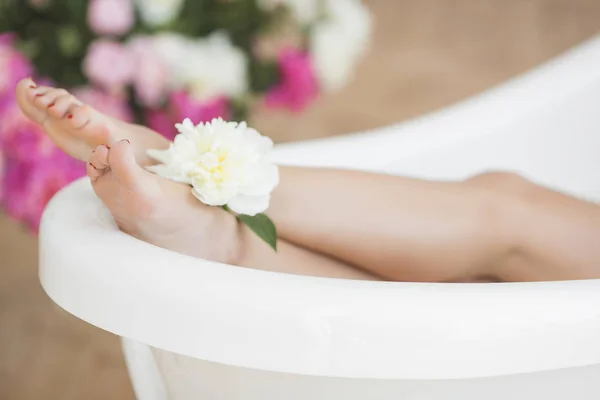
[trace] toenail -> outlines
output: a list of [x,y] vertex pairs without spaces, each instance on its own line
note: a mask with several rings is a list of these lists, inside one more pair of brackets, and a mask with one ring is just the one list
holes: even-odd
[[37,85],[33,84],[32,83],[29,87],[32,89],[38,88],[37,87]]
[[40,97],[44,95],[40,93],[39,93],[34,96],[36,97]]
[[72,119],[73,117],[70,113],[67,117],[68,119]]
[[50,106],[49,104],[47,108],[52,108],[55,104],[56,103],[51,103]]

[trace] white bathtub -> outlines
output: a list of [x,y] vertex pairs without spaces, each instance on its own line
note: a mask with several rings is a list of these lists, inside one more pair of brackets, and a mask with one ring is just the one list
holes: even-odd
[[[57,194],[44,215],[40,236],[40,279],[47,293],[57,304],[85,321],[123,337],[125,353],[137,395],[140,400],[171,399],[278,400],[317,399],[504,400],[559,399],[596,400],[600,398],[600,280],[498,284],[440,284],[361,282],[287,275],[222,265],[176,254],[148,245],[121,233],[84,179]],[[595,39],[526,75],[458,105],[409,122],[358,135],[280,146],[276,154],[281,163],[332,166],[377,170],[425,178],[459,179],[490,169],[515,170],[539,182],[591,200],[600,201],[600,39]]]

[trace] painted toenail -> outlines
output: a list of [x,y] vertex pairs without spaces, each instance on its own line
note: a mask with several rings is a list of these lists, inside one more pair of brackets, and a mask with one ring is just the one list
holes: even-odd
[[29,87],[32,89],[38,88],[37,87],[37,85],[33,84],[32,83]]
[[36,97],[40,97],[44,95],[40,93],[39,93],[34,96]]
[[47,108],[52,108],[55,104],[56,103],[51,103],[50,106],[49,104]]
[[70,113],[67,117],[68,119],[72,119],[73,117]]

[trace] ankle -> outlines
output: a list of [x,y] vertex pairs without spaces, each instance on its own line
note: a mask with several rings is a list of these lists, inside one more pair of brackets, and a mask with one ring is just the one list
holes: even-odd
[[204,224],[204,232],[201,239],[205,244],[204,246],[197,246],[200,253],[193,255],[198,257],[212,260],[223,264],[236,265],[240,259],[241,243],[237,219],[226,211],[215,207],[206,207],[205,212],[201,217],[201,224]]
[[241,233],[241,224],[236,217],[231,216],[231,227],[228,231],[228,235],[229,239],[227,241],[228,244],[225,249],[224,254],[224,263],[226,264],[240,266],[243,257],[243,253],[244,245]]

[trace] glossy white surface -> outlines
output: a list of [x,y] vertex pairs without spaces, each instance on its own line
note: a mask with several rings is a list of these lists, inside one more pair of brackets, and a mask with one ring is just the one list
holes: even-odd
[[[480,399],[486,390],[494,392],[485,398],[561,399],[581,386],[587,388],[577,400],[597,399],[599,395],[600,335],[600,280],[544,283],[495,284],[432,284],[361,282],[294,276],[221,265],[168,252],[120,233],[84,179],[58,193],[44,215],[40,235],[40,279],[47,293],[57,304],[82,319],[121,336],[158,348],[154,356],[173,399],[207,395],[212,399],[280,399],[286,388],[307,398],[391,398],[400,393],[411,399]],[[529,74],[465,102],[414,121],[363,134],[277,147],[276,156],[281,163],[370,169],[425,178],[458,179],[490,169],[515,170],[539,182],[590,199],[600,201],[600,39],[595,39]],[[132,367],[133,379],[154,386],[156,372]],[[203,380],[194,393],[185,376]],[[526,388],[539,387],[534,397],[526,397]],[[172,373],[188,362],[187,372]],[[131,345],[129,360],[139,352]],[[186,360],[168,367],[172,358]],[[495,397],[503,386],[507,397]],[[509,375],[533,373],[512,379]],[[375,390],[369,397],[363,390]],[[560,374],[563,384],[554,381]]]
[[155,358],[168,388],[165,399],[188,400],[208,399],[215,400],[356,400],[564,400],[597,400],[600,396],[600,365],[520,374],[468,379],[442,379],[438,380],[420,379],[393,379],[387,380],[373,379],[336,378],[271,372],[217,364],[154,349]]

